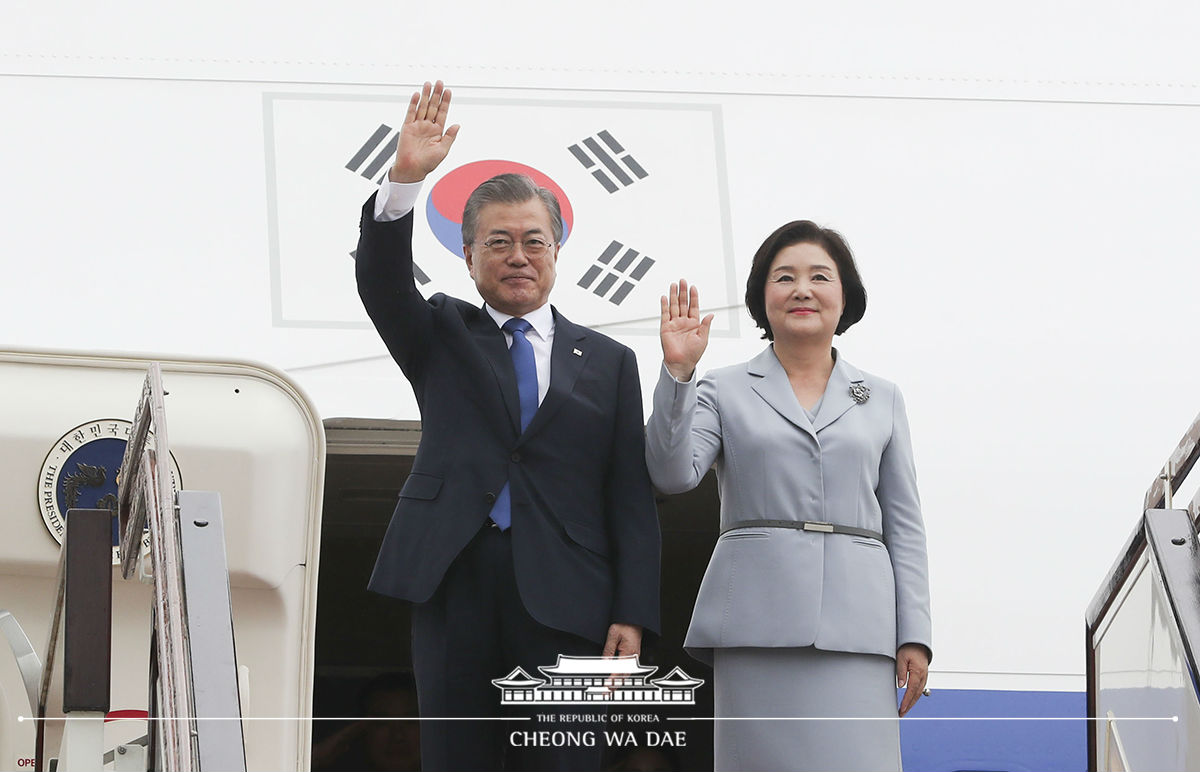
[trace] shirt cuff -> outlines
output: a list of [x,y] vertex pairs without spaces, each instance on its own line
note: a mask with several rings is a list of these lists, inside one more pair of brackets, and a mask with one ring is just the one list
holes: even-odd
[[692,384],[697,381],[698,371],[698,366],[694,368],[689,379],[685,380],[680,380],[674,377],[667,368],[665,362],[662,365],[662,371],[666,376],[677,384],[684,385]]
[[391,181],[385,178],[381,184],[375,198],[374,220],[378,222],[390,222],[402,218],[414,209],[422,185],[421,181],[410,183],[399,183]]

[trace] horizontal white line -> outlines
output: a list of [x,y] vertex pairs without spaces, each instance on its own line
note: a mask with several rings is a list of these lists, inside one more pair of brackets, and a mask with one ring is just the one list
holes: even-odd
[[[933,717],[912,716],[904,718],[894,717],[664,717],[666,721],[888,721],[900,720],[906,722],[915,721],[1106,721],[1119,722],[1142,721],[1169,721],[1175,723],[1179,721],[1179,716],[1159,717],[1123,717],[1105,718],[1083,717],[997,717],[975,716]],[[534,717],[448,717],[442,718],[422,717],[255,717],[198,717],[194,719],[157,717],[151,719],[127,717],[110,719],[112,721],[221,721],[369,721],[533,721]],[[18,715],[18,722],[31,721],[54,722],[93,720],[80,717],[56,717],[36,718]],[[621,720],[611,723],[629,723]],[[623,714],[612,714],[618,718]],[[588,723],[572,721],[567,723]]]
[[982,716],[934,717],[914,717],[876,717],[724,717],[716,718],[694,717],[667,717],[666,721],[892,721],[899,720],[904,722],[915,721],[1102,721],[1106,722],[1149,721],[1163,721],[1178,722],[1178,716],[1162,717],[1123,717],[1105,718],[1083,717],[986,717]]
[[1008,676],[1053,677],[1085,677],[1085,672],[1071,672],[1017,671],[984,671],[948,669],[944,670],[931,668],[929,672],[933,675],[983,675]]
[[[115,717],[107,720],[111,722],[122,721],[153,721],[157,722],[178,721],[309,721],[317,722],[328,721],[465,721],[532,721],[533,717],[455,717],[433,718],[407,717],[273,717],[248,716],[208,717],[180,718],[158,717],[151,718],[141,717]],[[32,721],[51,722],[94,720],[90,718],[80,717],[53,717],[37,718],[19,715],[17,718],[18,722]]]

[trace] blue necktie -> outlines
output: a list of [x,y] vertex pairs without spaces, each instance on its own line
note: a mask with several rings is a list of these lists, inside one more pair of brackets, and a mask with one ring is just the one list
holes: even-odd
[[[536,366],[532,344],[526,339],[526,333],[533,327],[526,319],[512,318],[503,324],[503,329],[511,334],[512,340],[509,351],[512,359],[517,382],[520,408],[520,424],[522,432],[526,429],[538,407],[538,386]],[[491,519],[504,531],[511,526],[511,497],[509,484],[507,481],[496,500],[490,515]]]

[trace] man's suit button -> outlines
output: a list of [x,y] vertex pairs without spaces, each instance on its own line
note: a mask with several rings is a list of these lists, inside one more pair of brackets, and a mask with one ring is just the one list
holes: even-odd
[[497,497],[495,493],[487,492],[484,497],[486,503],[490,504],[494,503]]
[[510,458],[512,462],[517,463],[521,462],[521,457],[519,453],[513,452]]

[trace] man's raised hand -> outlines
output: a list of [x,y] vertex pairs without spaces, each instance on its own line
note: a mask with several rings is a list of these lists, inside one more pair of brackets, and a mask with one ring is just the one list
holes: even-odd
[[443,82],[439,80],[433,84],[426,82],[420,91],[412,95],[399,138],[395,163],[389,173],[389,179],[394,182],[408,183],[421,181],[441,163],[448,153],[461,127],[456,124],[446,128],[445,124],[451,99],[451,91],[444,88]]

